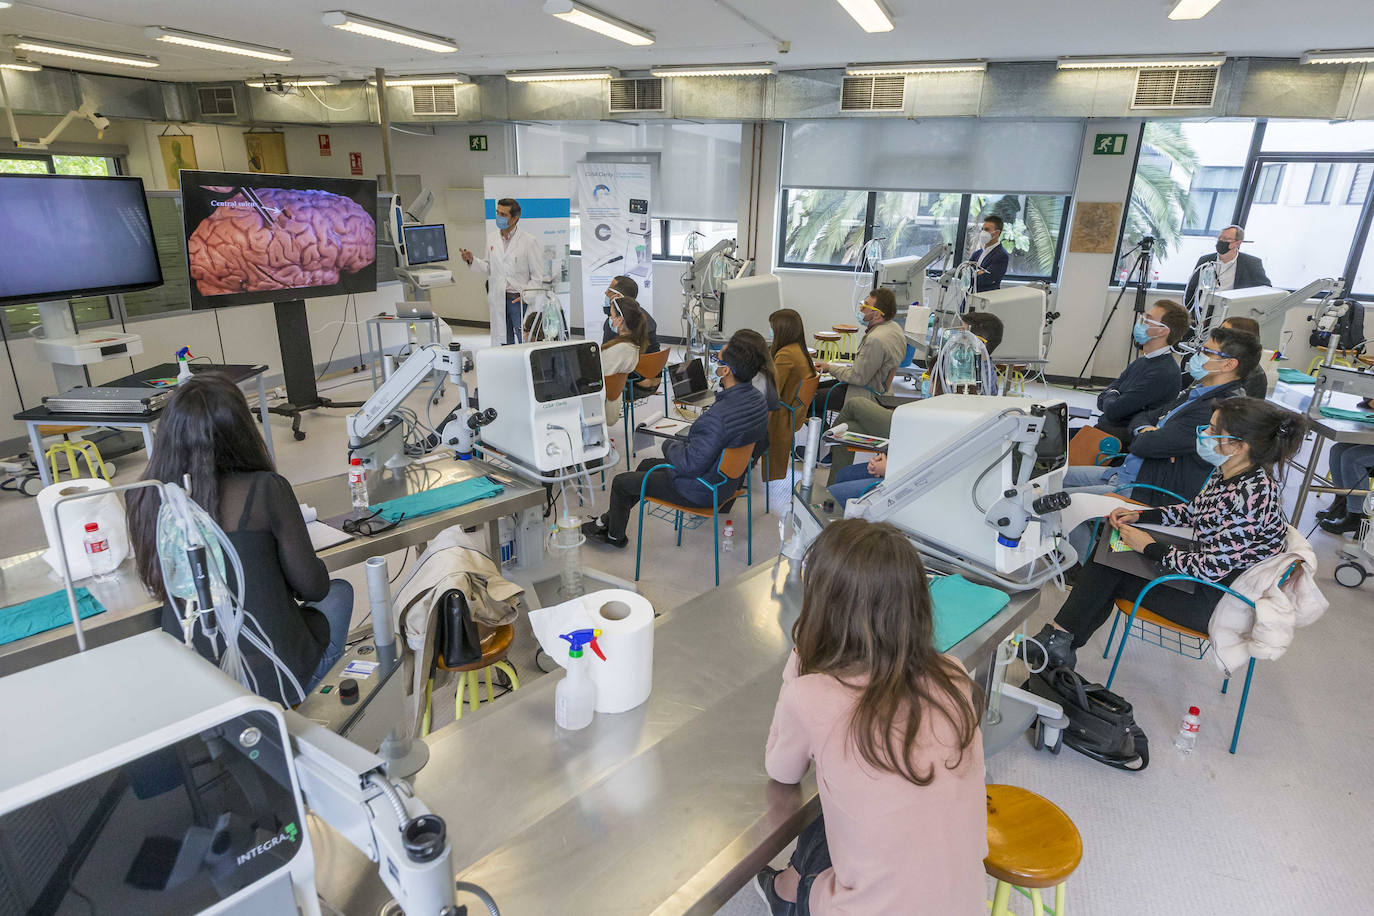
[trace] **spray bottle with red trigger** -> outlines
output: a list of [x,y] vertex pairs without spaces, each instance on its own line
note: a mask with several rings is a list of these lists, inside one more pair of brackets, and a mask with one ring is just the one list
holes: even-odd
[[601,630],[587,628],[560,635],[561,639],[568,641],[570,648],[566,676],[556,687],[555,714],[556,724],[561,728],[572,730],[583,729],[592,722],[596,698],[596,688],[585,665],[584,646],[589,645],[594,653],[605,662],[606,658],[595,639],[601,634]]

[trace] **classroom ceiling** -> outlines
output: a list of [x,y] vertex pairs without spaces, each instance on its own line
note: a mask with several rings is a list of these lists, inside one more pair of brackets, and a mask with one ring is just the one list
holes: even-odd
[[[991,0],[962,4],[917,0],[884,0],[896,27],[891,32],[868,35],[832,0],[595,0],[591,5],[655,33],[655,44],[635,49],[553,18],[542,11],[543,0],[195,0],[175,4],[160,0],[18,0],[0,12],[0,35],[18,34],[156,56],[162,65],[154,71],[39,57],[53,66],[181,81],[236,79],[268,72],[358,78],[380,65],[392,73],[453,72],[488,74],[511,70],[606,65],[637,71],[653,65],[774,61],[783,69],[834,67],[853,62],[986,58],[992,60],[1044,60],[1067,54],[1177,53],[1223,51],[1232,56],[1295,57],[1307,49],[1374,45],[1368,0],[1310,0],[1296,8],[1290,0],[1224,0],[1203,20],[1176,23],[1166,18],[1174,0]],[[338,8],[454,39],[461,49],[453,54],[426,53],[323,26],[321,13]],[[275,64],[161,43],[143,35],[151,24],[291,50],[295,59],[290,64]],[[779,54],[777,40],[790,42],[790,53]]]

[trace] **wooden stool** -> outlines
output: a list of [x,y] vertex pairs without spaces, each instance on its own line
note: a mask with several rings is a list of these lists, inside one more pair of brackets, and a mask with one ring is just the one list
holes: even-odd
[[[457,672],[455,703],[455,718],[461,718],[463,713],[464,691],[468,690],[471,710],[476,711],[480,706],[479,679],[485,674],[486,698],[489,703],[493,700],[491,669],[495,668],[505,673],[511,681],[511,691],[519,690],[519,681],[515,671],[505,660],[513,639],[514,626],[510,625],[493,628],[480,625],[482,656],[478,661],[460,667],[450,668],[444,665],[442,658],[436,657],[436,665],[439,670]],[[429,735],[432,715],[432,699],[434,680],[432,675],[426,686],[424,711],[421,726],[421,736]]]
[[840,356],[840,348],[841,334],[833,331],[816,331],[812,334],[816,343],[816,348],[822,361],[838,360]]
[[109,482],[112,476],[108,465],[104,462],[96,444],[87,440],[71,440],[67,438],[68,434],[82,430],[86,426],[39,426],[38,431],[40,437],[55,435],[62,435],[61,439],[46,449],[45,456],[50,465],[51,479],[55,482],[59,479],[58,464],[58,455],[65,456],[67,469],[73,478],[80,477],[77,459],[84,458],[92,478],[100,477]]
[[1028,889],[1035,916],[1043,916],[1045,909],[1041,891],[1046,888],[1055,887],[1055,916],[1064,916],[1067,879],[1080,863],[1082,855],[1081,837],[1072,820],[1058,807],[1044,798],[1019,787],[989,784],[986,788],[988,819],[988,854],[984,861],[985,872],[998,882],[991,910],[992,916],[1007,916],[1011,888]]
[[857,352],[859,326],[852,324],[833,324],[832,331],[840,334],[842,338],[840,345],[840,353],[847,358],[851,358]]

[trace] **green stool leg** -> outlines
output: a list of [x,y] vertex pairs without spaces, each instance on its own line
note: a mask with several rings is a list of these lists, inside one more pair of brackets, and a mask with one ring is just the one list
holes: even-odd
[[491,673],[491,667],[487,667],[482,673],[485,683],[486,700],[490,703],[493,699],[493,693]]
[[464,698],[467,676],[467,672],[461,672],[457,675],[455,694],[455,718],[460,720],[463,714]]
[[477,671],[467,673],[469,689],[469,701],[471,710],[476,712],[480,707],[480,679]]
[[520,685],[518,677],[513,667],[503,660],[495,663],[494,667],[504,672],[511,682],[511,691],[518,690]]
[[1011,886],[1008,883],[999,881],[996,887],[991,912],[991,916],[1008,916],[1009,912],[1009,902]]

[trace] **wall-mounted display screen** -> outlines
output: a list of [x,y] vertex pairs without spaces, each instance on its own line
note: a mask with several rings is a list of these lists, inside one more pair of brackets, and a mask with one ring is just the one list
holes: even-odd
[[161,285],[163,281],[142,181],[132,177],[107,177],[0,174],[0,304],[27,303],[146,289]]
[[192,308],[199,309],[375,291],[377,279],[376,182],[371,180],[194,171],[182,171],[181,182]]

